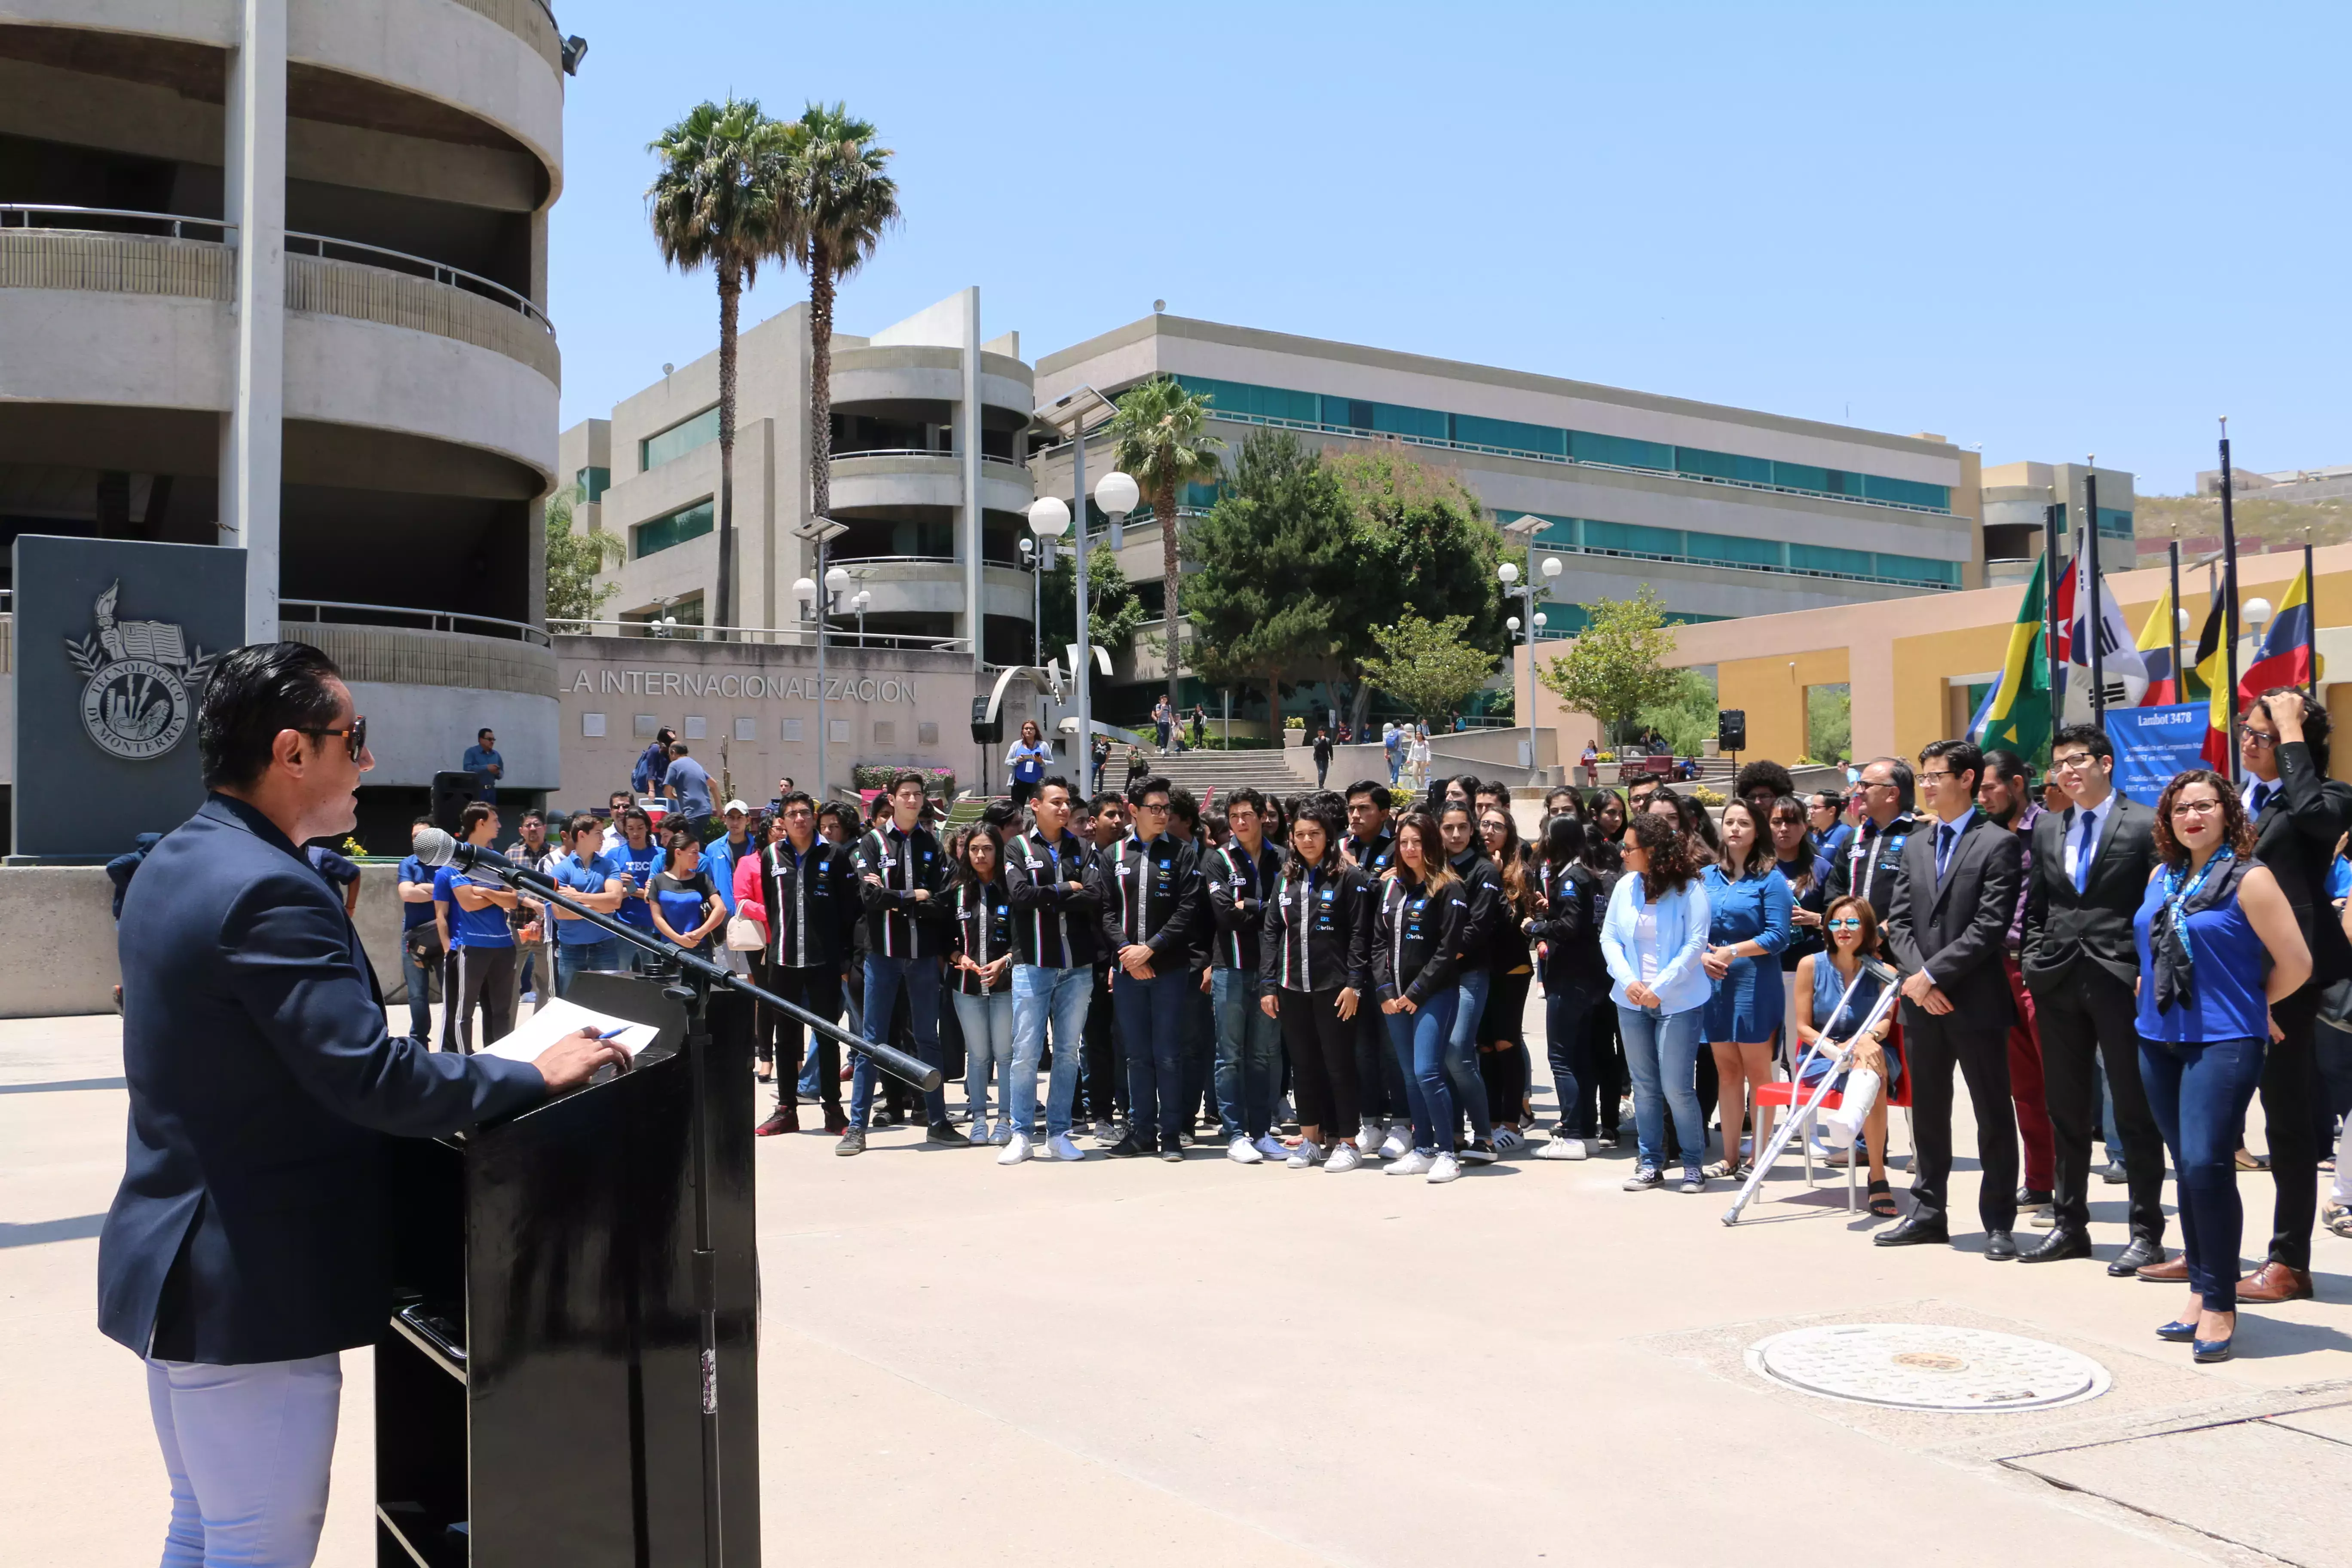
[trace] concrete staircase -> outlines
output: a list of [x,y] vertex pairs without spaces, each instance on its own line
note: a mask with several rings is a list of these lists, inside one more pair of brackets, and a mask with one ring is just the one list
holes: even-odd
[[[1248,786],[1270,795],[1290,795],[1312,788],[1311,771],[1303,778],[1288,765],[1284,752],[1269,750],[1227,752],[1207,749],[1157,757],[1147,749],[1146,756],[1154,770],[1204,800],[1221,800],[1238,788]],[[1115,752],[1106,773],[1106,784],[1115,788],[1123,785],[1126,763],[1123,752]]]

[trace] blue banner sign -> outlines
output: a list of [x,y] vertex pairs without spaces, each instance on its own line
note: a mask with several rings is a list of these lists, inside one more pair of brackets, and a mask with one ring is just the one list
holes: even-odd
[[2209,720],[2209,704],[2200,702],[2105,710],[2105,729],[2115,750],[2114,786],[2119,793],[2153,808],[2166,784],[2179,772],[2206,765],[2201,753]]

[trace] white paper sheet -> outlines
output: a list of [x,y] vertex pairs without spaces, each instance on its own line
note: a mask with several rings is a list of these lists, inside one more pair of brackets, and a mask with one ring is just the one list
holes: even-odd
[[532,1060],[561,1037],[588,1026],[601,1033],[616,1028],[623,1030],[614,1040],[625,1047],[633,1059],[653,1042],[659,1033],[654,1026],[630,1023],[621,1018],[598,1013],[561,998],[548,1002],[510,1033],[487,1047],[488,1053],[520,1060]]

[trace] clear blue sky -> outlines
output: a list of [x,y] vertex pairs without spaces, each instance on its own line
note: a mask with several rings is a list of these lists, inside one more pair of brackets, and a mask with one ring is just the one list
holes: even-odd
[[[716,344],[716,297],[709,276],[666,273],[645,225],[646,143],[699,99],[738,93],[787,116],[813,99],[844,100],[893,147],[907,221],[841,295],[839,328],[866,333],[971,283],[981,287],[985,331],[1019,330],[1030,359],[1147,313],[1157,297],[1176,313],[1981,445],[1987,462],[2083,457],[2137,473],[2143,493],[2180,493],[2213,459],[2214,416],[2230,415],[2238,462],[2262,470],[2352,462],[2343,273],[2347,216],[2341,68],[2352,47],[2352,8],[2336,5],[808,5],[764,0],[555,0],[562,25],[592,44],[566,110],[567,187],[555,213],[551,310],[562,334],[567,426]],[[748,297],[746,325],[805,297],[800,274],[775,270]]]

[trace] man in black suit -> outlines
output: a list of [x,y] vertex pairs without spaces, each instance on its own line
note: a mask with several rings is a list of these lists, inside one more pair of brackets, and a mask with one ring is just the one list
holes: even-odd
[[1930,818],[1904,846],[1888,910],[1885,942],[1902,973],[1904,1065],[1911,1076],[1916,1145],[1912,1214],[1874,1239],[1880,1246],[1947,1242],[1953,1068],[1957,1066],[1966,1081],[1978,1128],[1980,1216],[1988,1233],[1984,1256],[1996,1261],[2015,1258],[2017,1135],[2009,1087],[2007,1037],[2013,1006],[2001,961],[2020,883],[2021,848],[2017,838],[1975,808],[1974,796],[1983,763],[1979,748],[1965,740],[1944,740],[1923,749],[1918,781]]
[[[2352,822],[2352,786],[2328,779],[2330,722],[2327,712],[2292,687],[2266,691],[2244,714],[2237,738],[2246,779],[2242,798],[2256,835],[2254,858],[2272,871],[2294,910],[2312,954],[2313,974],[2304,986],[2272,1005],[2277,1037],[2269,1043],[2260,1084],[2275,1195],[2273,1229],[2263,1265],[2236,1289],[2240,1302],[2270,1304],[2311,1298],[2310,1242],[2316,1214],[2317,1163],[2326,1110],[2315,1062],[2314,1036],[2320,994],[2335,981],[2352,976],[2352,949],[2326,890],[2337,840]],[[2179,1259],[2142,1271],[2142,1278],[2186,1279],[2185,1264]]]
[[382,1232],[383,1135],[436,1137],[533,1105],[627,1055],[583,1030],[529,1061],[430,1051],[424,1039],[388,1035],[381,990],[341,902],[303,856],[304,842],[351,831],[360,775],[373,763],[351,695],[324,653],[300,643],[239,647],[219,662],[204,694],[197,735],[207,802],[148,855],[124,896],[119,930],[125,1070],[131,1104],[126,1171],[99,1240],[99,1327],[144,1358],[151,1406],[173,1488],[166,1561],[310,1562],[323,1520],[341,1384],[339,1352],[375,1341],[393,1310]]
[[2135,994],[2138,967],[2133,926],[2156,862],[2153,810],[2114,792],[2112,743],[2098,726],[2074,723],[2057,731],[2050,768],[2069,798],[2065,812],[2043,815],[2034,825],[2021,963],[2032,994],[2042,1046],[2046,1100],[2054,1132],[2054,1228],[2021,1258],[2029,1263],[2089,1257],[2088,1194],[2091,1142],[2102,1118],[2095,1065],[2103,1060],[2123,1146],[2129,1196],[2129,1242],[2106,1272],[2121,1279],[2163,1260],[2165,1149],[2140,1079]]

